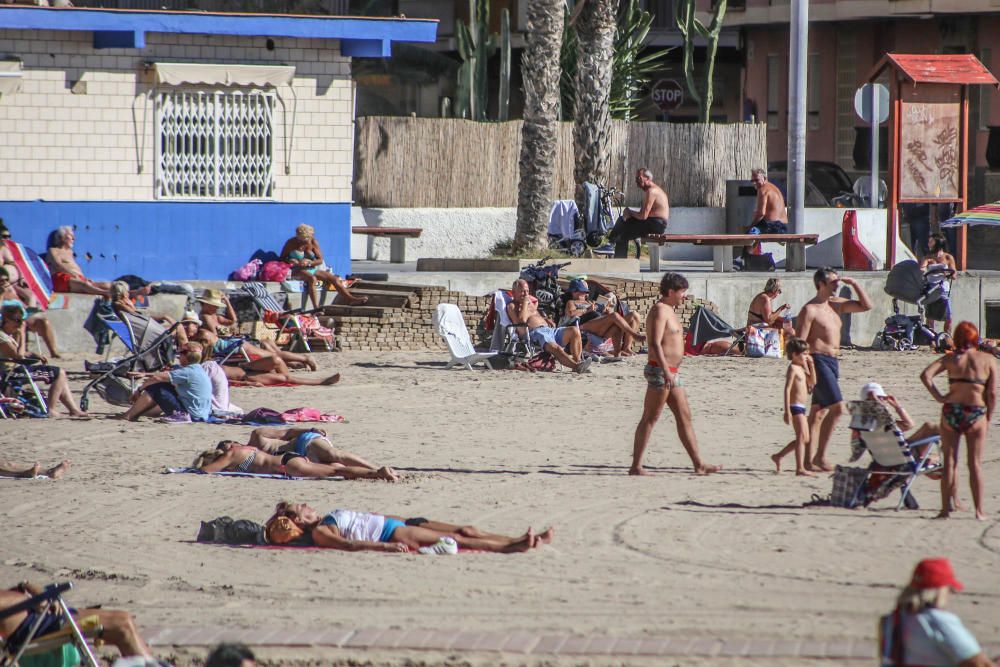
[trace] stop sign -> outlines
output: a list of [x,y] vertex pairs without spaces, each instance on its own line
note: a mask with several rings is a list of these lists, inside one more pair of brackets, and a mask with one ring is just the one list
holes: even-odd
[[681,106],[684,100],[684,94],[683,89],[677,81],[672,79],[661,79],[654,85],[651,95],[653,101],[662,111],[667,112],[675,110]]

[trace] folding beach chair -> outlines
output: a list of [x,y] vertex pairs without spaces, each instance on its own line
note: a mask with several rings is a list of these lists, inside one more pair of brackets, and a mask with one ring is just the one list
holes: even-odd
[[461,312],[455,304],[439,304],[434,315],[434,327],[445,341],[450,351],[451,359],[446,368],[459,365],[469,370],[477,363],[483,362],[487,368],[493,369],[489,360],[498,354],[497,352],[480,353],[475,350]]
[[[896,487],[901,487],[901,497],[896,509],[898,510],[908,503],[911,507],[916,505],[909,491],[918,476],[941,470],[941,463],[931,461],[932,454],[940,448],[940,437],[936,436],[908,442],[885,406],[878,402],[870,401],[850,401],[849,408],[852,419],[849,428],[858,431],[861,442],[868,450],[873,460],[864,484],[859,485],[857,493],[868,495],[862,502],[866,505],[885,497]],[[924,448],[923,453],[917,452],[919,448]]]
[[40,417],[48,417],[48,405],[31,372],[31,365],[36,364],[38,360],[32,359],[0,359],[0,419],[15,419],[21,416]]
[[[22,612],[39,609],[36,619],[24,637],[19,637],[16,645],[8,644],[6,640],[0,640],[0,667],[11,667],[24,657],[62,652],[59,658],[65,657],[64,645],[71,645],[77,653],[74,660],[67,664],[85,664],[91,667],[99,667],[99,663],[88,642],[88,637],[99,637],[103,631],[96,616],[74,619],[61,595],[71,589],[73,584],[66,582],[47,586],[43,592],[6,609],[0,610],[0,619]],[[62,628],[45,635],[37,636],[38,630],[48,614],[56,614],[60,619]],[[53,661],[46,664],[61,664]]]
[[494,327],[491,342],[491,350],[515,357],[531,358],[539,352],[530,341],[530,337],[522,337],[518,335],[517,329],[525,325],[512,323],[506,309],[512,298],[512,293],[508,290],[497,290],[494,295],[493,303],[494,315]]
[[307,352],[312,352],[310,341],[319,341],[328,352],[334,349],[334,333],[324,327],[311,326],[306,325],[306,317],[310,317],[322,309],[307,311],[301,309],[285,310],[267,290],[263,284],[258,282],[246,282],[241,289],[251,296],[256,307],[258,319],[274,331],[277,343],[287,334],[291,340],[291,349],[298,343]]

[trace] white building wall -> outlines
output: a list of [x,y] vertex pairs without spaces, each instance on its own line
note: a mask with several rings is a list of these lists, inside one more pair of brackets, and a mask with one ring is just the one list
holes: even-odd
[[[0,96],[0,200],[77,200],[148,201],[154,199],[155,156],[154,72],[143,65],[157,60],[205,63],[278,64],[295,65],[294,96],[288,85],[277,89],[286,106],[277,105],[274,118],[275,201],[285,202],[351,202],[354,103],[349,58],[341,56],[337,40],[273,39],[275,48],[268,52],[265,37],[147,33],[145,49],[94,49],[90,32],[0,30],[0,53],[23,60],[22,91]],[[285,146],[291,140],[290,175],[284,174]],[[86,92],[71,92],[77,81],[86,85]]]

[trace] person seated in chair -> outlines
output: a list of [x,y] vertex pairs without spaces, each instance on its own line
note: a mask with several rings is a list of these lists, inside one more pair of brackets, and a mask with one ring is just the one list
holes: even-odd
[[[507,313],[511,323],[517,326],[518,336],[527,336],[532,343],[550,354],[564,366],[578,373],[585,373],[593,361],[589,358],[582,359],[582,340],[580,330],[577,326],[555,328],[555,324],[539,314],[536,298],[530,294],[528,283],[523,279],[519,279],[514,282],[512,290],[513,296],[512,300],[507,306]],[[571,352],[566,353],[567,346]]]
[[565,303],[563,323],[577,321],[582,335],[586,333],[592,348],[599,348],[608,338],[612,340],[613,348],[612,357],[630,356],[634,353],[630,350],[634,341],[644,342],[645,338],[639,331],[640,317],[635,313],[630,311],[626,317],[611,308],[599,309],[598,304],[589,299],[590,287],[586,281],[579,278],[572,280],[568,288],[569,297]]
[[[50,321],[40,312],[34,312],[27,316],[25,322],[27,330],[39,336],[45,343],[51,358],[60,358],[56,342],[55,331]],[[0,298],[4,304],[19,304],[23,306],[26,316],[33,309],[38,310],[38,304],[30,290],[25,298],[22,291],[15,290],[11,283],[7,269],[0,267]]]
[[[123,657],[152,655],[148,646],[142,638],[131,615],[127,611],[99,608],[67,609],[75,620],[96,616],[103,630],[101,635],[104,640],[118,649]],[[40,611],[33,609],[12,614],[0,620],[0,635],[6,638],[7,646],[11,648],[22,646],[29,634],[31,629],[39,619]],[[0,590],[0,611],[7,609],[42,593],[43,589],[29,582],[23,582],[7,590]],[[54,613],[50,610],[42,619],[35,636],[38,637],[58,631],[63,627],[65,620],[61,614]]]
[[0,392],[5,391],[9,382],[23,376],[20,372],[13,371],[14,363],[3,363],[2,359],[12,359],[35,360],[39,362],[25,367],[33,380],[37,383],[47,383],[50,387],[47,399],[50,412],[57,403],[61,403],[67,410],[71,417],[82,418],[90,416],[76,405],[71,394],[66,373],[62,368],[45,364],[47,360],[44,356],[28,352],[26,342],[25,310],[20,302],[4,303],[0,311],[0,376],[11,375],[0,384]]

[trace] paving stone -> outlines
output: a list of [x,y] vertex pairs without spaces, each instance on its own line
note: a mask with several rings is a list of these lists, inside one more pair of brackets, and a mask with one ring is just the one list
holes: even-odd
[[418,648],[435,649],[446,649],[450,647],[455,640],[457,633],[453,631],[429,631],[423,640],[419,643]]
[[755,639],[753,640],[749,640],[746,644],[746,652],[744,655],[752,657],[759,656],[773,656],[775,648],[774,642],[769,640]]
[[825,657],[832,658],[848,658],[852,656],[852,649],[850,640],[836,640],[826,642],[825,651]]
[[366,647],[371,645],[372,643],[384,630],[377,628],[363,628],[357,630],[353,635],[342,644],[343,647]]
[[826,643],[821,641],[806,640],[800,643],[798,655],[802,657],[815,657],[819,658],[826,657]]
[[340,646],[350,638],[355,633],[355,629],[327,629],[318,633],[316,640],[317,645],[330,646]]
[[[878,653],[876,643],[869,640],[853,640],[851,646],[851,650],[850,657],[861,659],[875,659]],[[996,655],[996,653],[986,653],[989,655]]]
[[529,653],[533,647],[539,643],[540,638],[538,634],[524,633],[516,633],[509,635],[500,650],[506,652]]
[[748,641],[744,640],[725,640],[720,649],[718,655],[723,656],[742,656],[746,655],[748,645]]
[[565,642],[560,647],[557,651],[558,654],[582,654],[590,640],[589,637],[571,636],[566,638]]
[[589,642],[582,653],[590,655],[605,654],[611,654],[617,639],[613,637],[603,636],[595,636],[590,638]]
[[377,648],[394,648],[400,645],[400,641],[408,634],[406,630],[395,628],[385,629],[385,631],[372,641],[371,646]]
[[484,637],[484,633],[468,632],[459,632],[449,648],[456,650],[466,650],[470,651],[475,649],[478,644]]
[[723,643],[720,639],[694,639],[685,650],[685,655],[698,656],[716,656]]
[[484,633],[475,647],[476,650],[493,651],[500,651],[509,639],[509,635],[496,633]]
[[619,638],[612,649],[613,653],[617,655],[630,655],[635,653],[638,649],[641,643],[641,640],[633,638]]
[[777,656],[800,656],[800,646],[801,642],[794,640],[777,640],[773,642],[772,655]]
[[666,651],[670,643],[668,639],[662,638],[647,638],[639,640],[639,646],[633,653],[637,655],[668,655]]
[[564,636],[544,635],[530,652],[533,654],[556,654],[568,638]]

